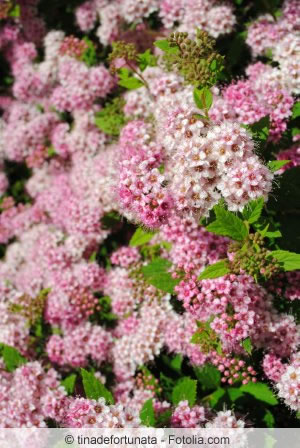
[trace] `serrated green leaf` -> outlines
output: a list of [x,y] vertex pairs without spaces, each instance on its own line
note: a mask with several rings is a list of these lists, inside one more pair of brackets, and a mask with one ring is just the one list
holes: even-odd
[[179,49],[176,47],[171,47],[167,39],[161,39],[163,40],[158,40],[154,42],[154,45],[166,53],[175,54],[179,52]]
[[266,403],[270,405],[274,405],[278,404],[278,401],[271,389],[269,388],[267,384],[259,382],[253,383],[254,382],[249,382],[249,383],[240,387],[240,391],[248,393],[253,396],[257,399]]
[[290,160],[275,160],[268,162],[268,166],[271,171],[274,172],[275,172],[279,170],[284,166],[290,162]]
[[98,400],[101,396],[104,398],[107,404],[114,404],[114,399],[110,391],[100,382],[98,378],[95,377],[94,373],[88,371],[82,368],[80,370],[82,378],[84,390],[87,398]]
[[200,275],[197,280],[211,279],[221,277],[231,272],[228,266],[227,260],[222,260],[209,266],[205,268],[205,269]]
[[142,267],[142,271],[147,282],[152,285],[161,290],[172,294],[174,292],[174,288],[180,281],[180,279],[173,279],[171,275],[167,270],[170,268],[171,264],[169,261],[161,258],[155,258],[152,262],[147,265]]
[[62,386],[63,386],[68,394],[69,395],[71,395],[73,393],[75,385],[76,379],[76,374],[72,374],[68,376],[61,381]]
[[139,227],[135,232],[131,238],[129,244],[130,247],[133,247],[140,246],[147,243],[152,239],[155,234],[155,232],[146,231]]
[[248,235],[248,230],[244,222],[233,213],[224,209],[223,207],[218,205],[214,207],[215,214],[217,219],[206,227],[207,230],[218,235],[226,236],[238,241],[244,241]]
[[18,368],[20,366],[26,363],[27,361],[19,352],[18,350],[11,346],[4,344],[0,343],[0,349],[1,355],[4,361],[5,365],[7,371],[11,372]]
[[256,222],[257,222],[261,215],[264,204],[264,198],[258,198],[258,199],[250,201],[245,207],[242,213],[245,220],[252,224]]
[[300,103],[299,101],[295,103],[292,110],[292,119],[295,119],[299,117],[300,115]]
[[192,379],[188,377],[185,377],[178,381],[172,392],[172,402],[174,405],[178,405],[180,401],[188,400],[189,405],[191,408],[195,403],[196,399],[197,387],[197,381]]
[[221,380],[221,373],[215,366],[207,364],[202,367],[194,367],[194,371],[197,378],[199,382],[204,390],[216,389],[219,388]]
[[140,417],[142,424],[143,424],[148,427],[154,427],[156,422],[154,410],[153,405],[153,399],[151,398],[145,402],[140,412]]
[[246,352],[250,355],[251,355],[253,348],[251,340],[248,336],[247,338],[242,341],[242,346]]
[[194,88],[193,95],[195,103],[199,109],[207,111],[209,110],[213,102],[213,96],[211,92],[207,87],[203,87],[202,89]]
[[273,251],[267,256],[274,258],[284,265],[283,266],[283,267],[285,271],[291,271],[300,269],[300,254],[299,254],[292,252],[281,250],[275,250],[277,251]]

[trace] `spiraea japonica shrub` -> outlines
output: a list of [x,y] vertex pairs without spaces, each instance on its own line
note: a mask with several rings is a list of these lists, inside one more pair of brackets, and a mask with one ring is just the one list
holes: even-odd
[[175,428],[256,427],[298,427],[300,407],[299,313],[300,285],[299,195],[300,188],[299,71],[298,1],[190,0],[70,0],[66,2],[39,0],[4,0],[0,2],[0,49],[1,53],[0,132],[0,427],[171,427]]

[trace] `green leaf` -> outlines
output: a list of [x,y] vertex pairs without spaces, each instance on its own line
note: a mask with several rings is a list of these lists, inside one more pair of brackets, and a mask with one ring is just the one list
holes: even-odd
[[140,412],[140,417],[142,424],[143,424],[148,427],[154,427],[156,422],[154,410],[153,405],[153,400],[154,399],[150,398],[144,404]]
[[275,425],[275,419],[272,413],[267,409],[265,414],[263,418],[263,420],[268,428],[273,428]]
[[167,270],[170,268],[171,264],[169,261],[161,258],[155,258],[152,262],[147,265],[142,267],[142,271],[147,282],[152,285],[161,290],[172,294],[174,292],[174,288],[180,281],[180,279],[173,279],[171,275]]
[[243,211],[243,218],[251,224],[257,222],[261,215],[264,203],[264,198],[258,198],[258,199],[250,201],[246,206]]
[[295,127],[293,128],[292,129],[292,137],[294,137],[300,134],[300,128]]
[[275,160],[268,162],[268,166],[271,171],[274,172],[275,172],[279,170],[284,166],[290,162],[290,160]]
[[299,101],[295,103],[292,110],[292,119],[295,119],[299,117],[300,115],[300,101]]
[[197,381],[193,380],[188,377],[185,377],[178,381],[172,392],[172,402],[174,405],[178,405],[180,401],[188,400],[189,405],[191,408],[195,403],[196,399],[197,385]]
[[210,406],[213,408],[215,408],[220,400],[225,394],[225,390],[222,388],[218,388],[211,394],[210,394],[209,398]]
[[20,366],[26,363],[27,361],[19,352],[18,350],[11,346],[4,344],[0,343],[0,349],[2,357],[4,361],[5,365],[7,371],[11,372],[18,368]]
[[141,246],[142,245],[147,243],[152,239],[155,234],[155,232],[146,231],[139,227],[135,232],[130,240],[129,245],[131,247]]
[[238,388],[233,387],[229,387],[227,390],[227,392],[231,401],[234,402],[238,399],[244,395],[244,393]]
[[249,383],[240,387],[240,391],[248,393],[253,396],[257,399],[266,403],[270,405],[274,405],[278,404],[278,400],[277,399],[270,388],[269,388],[267,384],[259,382],[253,383],[254,382],[249,382]]
[[291,271],[300,269],[300,254],[299,254],[292,252],[281,250],[275,250],[277,251],[272,251],[268,256],[268,257],[272,257],[279,261],[279,262],[283,264],[283,267],[285,271]]
[[205,269],[200,275],[197,280],[211,279],[221,277],[231,272],[230,271],[230,270],[227,263],[227,260],[222,260],[209,266],[205,268]]
[[170,368],[177,372],[178,373],[180,373],[183,360],[183,359],[182,355],[179,354],[172,358],[166,355],[162,355],[162,359],[165,364]]
[[71,395],[73,393],[75,385],[76,379],[76,374],[72,374],[68,376],[61,381],[62,386],[63,386],[68,394],[69,395]]
[[149,48],[145,52],[138,55],[139,68],[143,71],[149,66],[149,67],[153,67],[157,65],[157,57],[152,54]]
[[215,214],[217,219],[206,227],[207,230],[218,235],[226,236],[238,241],[242,241],[245,240],[248,234],[248,230],[244,222],[233,213],[224,209],[223,207],[218,205],[214,207]]
[[251,125],[250,124],[250,128],[255,137],[262,142],[266,141],[269,135],[270,121],[269,116],[265,116],[257,122]]
[[119,80],[119,85],[126,88],[130,90],[133,90],[141,87],[144,86],[144,83],[140,80],[138,78],[132,77],[127,77],[129,78]]
[[253,348],[251,340],[248,336],[247,338],[242,341],[242,346],[246,352],[250,355],[251,355]]
[[207,111],[209,110],[213,102],[213,96],[211,92],[207,87],[203,87],[202,89],[195,88],[193,92],[194,99],[195,103],[199,109]]
[[221,379],[221,373],[215,366],[208,364],[200,368],[201,367],[194,367],[194,371],[197,378],[201,385],[204,390],[216,389],[219,388]]
[[278,230],[274,231],[267,231],[265,234],[265,236],[271,239],[274,238],[278,238],[282,237],[282,235],[280,231]]
[[82,368],[80,370],[82,378],[84,390],[87,398],[98,400],[100,397],[104,398],[107,404],[114,404],[114,399],[110,391],[95,377],[94,373],[88,371]]
[[15,18],[19,18],[21,13],[20,5],[16,4],[13,8],[13,9],[10,10],[9,15],[11,17]]
[[124,87],[130,90],[136,89],[144,85],[144,83],[139,79],[133,76],[131,72],[126,68],[122,68],[118,70],[119,80],[119,85]]
[[89,67],[94,66],[97,62],[97,56],[96,49],[93,43],[90,39],[85,36],[83,39],[87,45],[87,49],[84,52],[81,58],[82,61],[86,63]]
[[154,42],[154,45],[163,51],[170,54],[175,54],[179,52],[179,48],[170,46],[170,45],[167,39],[161,39],[163,40],[158,40]]

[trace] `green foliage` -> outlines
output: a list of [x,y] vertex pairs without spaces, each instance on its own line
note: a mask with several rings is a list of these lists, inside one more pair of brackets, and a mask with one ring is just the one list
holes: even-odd
[[196,402],[197,386],[197,381],[192,379],[188,377],[182,377],[177,383],[173,390],[172,395],[172,402],[174,405],[178,405],[180,401],[182,401],[187,400],[189,404],[190,407],[194,406],[195,402]]
[[180,374],[183,360],[182,355],[179,355],[179,354],[172,358],[166,355],[162,355],[162,359],[165,364],[171,369]]
[[0,343],[0,352],[5,364],[6,370],[10,372],[14,371],[14,370],[27,362],[27,360],[20,354],[18,350],[11,346],[9,346],[5,344]]
[[295,103],[292,110],[292,119],[295,119],[299,117],[300,115],[300,101],[299,101]]
[[143,245],[147,243],[152,239],[155,234],[155,232],[145,231],[143,228],[139,227],[135,232],[130,240],[129,245],[130,247],[134,247]]
[[249,383],[240,387],[240,391],[245,392],[251,395],[257,399],[266,403],[273,406],[279,403],[278,402],[278,401],[271,389],[269,388],[267,384],[260,382],[252,383],[254,382],[249,382]]
[[243,211],[243,216],[246,221],[250,224],[252,224],[258,221],[261,215],[264,204],[264,198],[258,198],[260,199],[250,201],[246,206]]
[[179,48],[171,46],[170,41],[169,43],[168,39],[161,39],[163,40],[158,40],[154,42],[154,45],[158,48],[167,53],[171,54],[175,54],[179,53]]
[[77,376],[75,375],[77,374],[71,374],[69,375],[61,381],[62,386],[63,386],[68,394],[68,395],[72,395],[75,385]]
[[229,273],[230,273],[229,265],[228,264],[227,260],[222,260],[214,264],[207,266],[203,272],[202,272],[198,278],[198,280],[211,279],[221,277]]
[[252,354],[253,347],[252,344],[251,340],[248,336],[247,338],[243,340],[242,345],[242,346],[246,352],[250,355]]
[[215,350],[218,354],[222,355],[222,347],[218,337],[214,330],[211,328],[210,324],[214,319],[214,315],[209,321],[203,322],[198,321],[197,324],[198,329],[193,335],[190,341],[190,343],[196,344],[200,346],[202,353],[208,353],[211,351]]
[[21,8],[19,4],[15,4],[13,8],[9,11],[9,17],[16,18],[20,18],[21,12]]
[[100,298],[99,299],[99,309],[100,307],[98,314],[99,321],[102,325],[109,326],[109,327],[116,322],[118,318],[111,310],[111,298],[108,296],[104,296]]
[[270,126],[270,120],[269,116],[266,116],[262,118],[257,122],[247,127],[251,130],[253,137],[260,145],[264,145],[268,139]]
[[248,230],[244,222],[233,213],[224,209],[222,206],[218,205],[214,207],[214,211],[216,216],[216,220],[207,226],[207,230],[218,235],[226,236],[238,241],[244,241],[248,234]]
[[132,73],[126,68],[122,68],[118,70],[119,80],[119,85],[128,89],[129,90],[134,90],[143,86],[144,86],[144,83],[138,78],[132,75]]
[[144,425],[148,427],[154,427],[156,422],[154,410],[153,405],[153,399],[151,398],[145,402],[140,412],[140,416],[141,422]]
[[87,398],[97,400],[101,397],[105,398],[106,404],[114,404],[114,399],[110,391],[95,377],[94,373],[88,371],[82,368],[80,370],[82,378],[85,394]]
[[221,399],[222,398],[223,398],[225,394],[225,390],[222,388],[217,388],[213,393],[209,395],[208,399],[209,403],[212,408],[216,408],[216,407]]
[[266,409],[266,412],[263,418],[263,420],[268,428],[273,428],[275,424],[275,420],[274,416],[269,409]]
[[283,267],[285,271],[291,271],[300,269],[300,254],[299,254],[292,252],[281,250],[275,250],[277,251],[272,251],[269,255],[269,257],[271,257],[275,259],[282,264]]
[[193,95],[195,103],[199,109],[205,111],[205,118],[209,119],[208,118],[208,112],[212,105],[213,101],[213,96],[209,88],[205,87],[201,88],[203,89],[194,88]]
[[121,128],[126,124],[127,120],[123,111],[123,109],[125,102],[123,98],[117,97],[111,103],[107,103],[100,111],[96,113],[95,118],[95,123],[98,128],[105,133],[109,135],[115,136],[119,136]]
[[92,66],[96,65],[97,61],[97,58],[96,49],[93,43],[90,39],[85,36],[83,39],[87,46],[87,48],[84,52],[81,58],[81,60],[87,64],[88,66]]
[[171,263],[167,260],[160,258],[156,258],[147,265],[142,267],[141,269],[146,281],[150,284],[161,290],[172,294],[174,292],[174,288],[180,281],[180,279],[173,279],[171,275],[167,270],[171,267]]
[[153,67],[157,65],[157,57],[152,54],[149,48],[145,52],[138,55],[138,61],[140,70],[143,71],[148,67]]
[[278,171],[279,170],[284,166],[290,162],[290,160],[276,160],[268,162],[268,166],[271,171],[274,172]]
[[206,364],[202,367],[194,367],[194,371],[197,378],[199,382],[204,390],[208,390],[215,389],[219,388],[221,380],[221,374],[219,370],[214,366],[209,364]]

